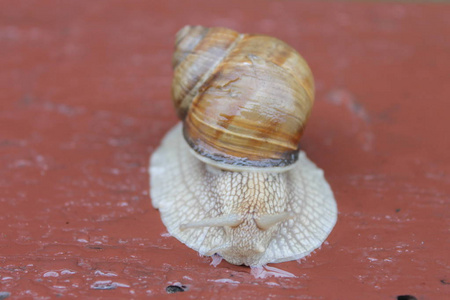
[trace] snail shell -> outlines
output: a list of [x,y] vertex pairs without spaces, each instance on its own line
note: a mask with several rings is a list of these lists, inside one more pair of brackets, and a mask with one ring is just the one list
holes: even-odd
[[313,104],[314,94],[312,74],[304,59],[293,49],[282,41],[266,36],[241,34],[225,28],[210,28],[186,26],[178,32],[173,62],[174,70],[172,97],[179,116],[182,121],[169,132],[151,158],[151,196],[154,207],[159,209],[162,219],[170,234],[203,255],[219,254],[228,262],[239,265],[260,266],[270,263],[298,259],[307,255],[322,244],[336,223],[337,209],[333,194],[320,169],[315,166],[297,146],[302,135]]
[[298,145],[313,104],[314,94],[312,74],[304,59],[293,49],[283,42],[274,38],[260,35],[245,35],[225,28],[183,27],[176,37],[176,49],[173,60],[174,74],[172,89],[173,100],[179,116],[184,122],[184,135],[189,145],[201,156],[224,164],[257,167],[276,167],[289,165],[296,161],[299,149]]

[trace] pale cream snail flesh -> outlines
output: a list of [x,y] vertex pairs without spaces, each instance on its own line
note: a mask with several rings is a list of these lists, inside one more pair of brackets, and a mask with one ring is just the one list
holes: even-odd
[[217,254],[232,264],[254,266],[299,259],[309,254],[323,243],[336,223],[337,211],[335,199],[321,169],[317,168],[298,147],[299,142],[314,101],[314,87],[312,74],[304,59],[292,48],[282,41],[268,36],[241,34],[225,28],[207,28],[199,26],[186,26],[176,35],[176,48],[173,61],[174,71],[172,94],[177,113],[182,121],[169,132],[151,158],[150,167],[152,204],[160,210],[162,220],[170,234],[202,255],[210,256]]

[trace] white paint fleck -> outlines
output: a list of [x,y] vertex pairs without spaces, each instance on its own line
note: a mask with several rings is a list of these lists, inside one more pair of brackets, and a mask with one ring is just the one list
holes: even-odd
[[94,273],[94,274],[99,276],[114,277],[119,276],[116,273],[112,272],[104,272],[100,270],[96,270]]
[[239,284],[241,283],[239,281],[235,281],[227,278],[223,278],[221,279],[211,280],[207,280],[209,281],[221,283]]
[[3,276],[2,281],[11,280],[14,278],[12,277],[4,277]]
[[67,289],[67,287],[65,286],[58,285],[54,285],[53,288],[63,290]]
[[118,282],[113,282],[110,280],[100,280],[102,281],[97,281],[92,284],[91,287],[93,289],[99,289],[101,290],[114,289],[118,287],[124,287],[128,288],[131,287],[127,284],[122,283]]
[[53,271],[49,271],[45,273],[44,272],[43,277],[59,277],[59,274],[57,272]]

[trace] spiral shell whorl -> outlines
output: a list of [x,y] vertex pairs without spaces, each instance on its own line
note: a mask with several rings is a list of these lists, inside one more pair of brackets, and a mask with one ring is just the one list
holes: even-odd
[[184,119],[191,103],[199,91],[200,87],[208,78],[213,70],[213,66],[223,59],[226,55],[227,50],[233,42],[240,34],[231,30],[219,28],[221,30],[205,28],[200,26],[185,26],[176,34],[176,47],[173,59],[174,76],[172,87],[172,98],[178,114],[181,119]]
[[254,167],[280,167],[292,164],[297,159],[298,145],[313,104],[314,86],[311,71],[301,56],[293,49],[283,42],[274,38],[260,35],[246,35],[224,28],[210,28],[185,26],[176,36],[176,49],[173,60],[174,78],[172,89],[173,100],[179,116],[185,125],[183,130],[186,141],[198,154],[218,162]]

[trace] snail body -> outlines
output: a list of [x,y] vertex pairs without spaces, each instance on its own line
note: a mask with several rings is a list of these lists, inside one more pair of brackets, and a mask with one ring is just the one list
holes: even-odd
[[311,71],[301,56],[284,42],[268,36],[240,34],[225,28],[186,27],[178,32],[173,62],[174,70],[172,96],[178,115],[182,121],[169,132],[151,158],[151,195],[154,207],[158,208],[169,233],[201,254],[210,256],[217,253],[230,263],[256,266],[297,259],[307,255],[322,244],[334,226],[337,216],[337,209],[333,194],[320,169],[310,162],[298,146],[313,104],[314,90]]

